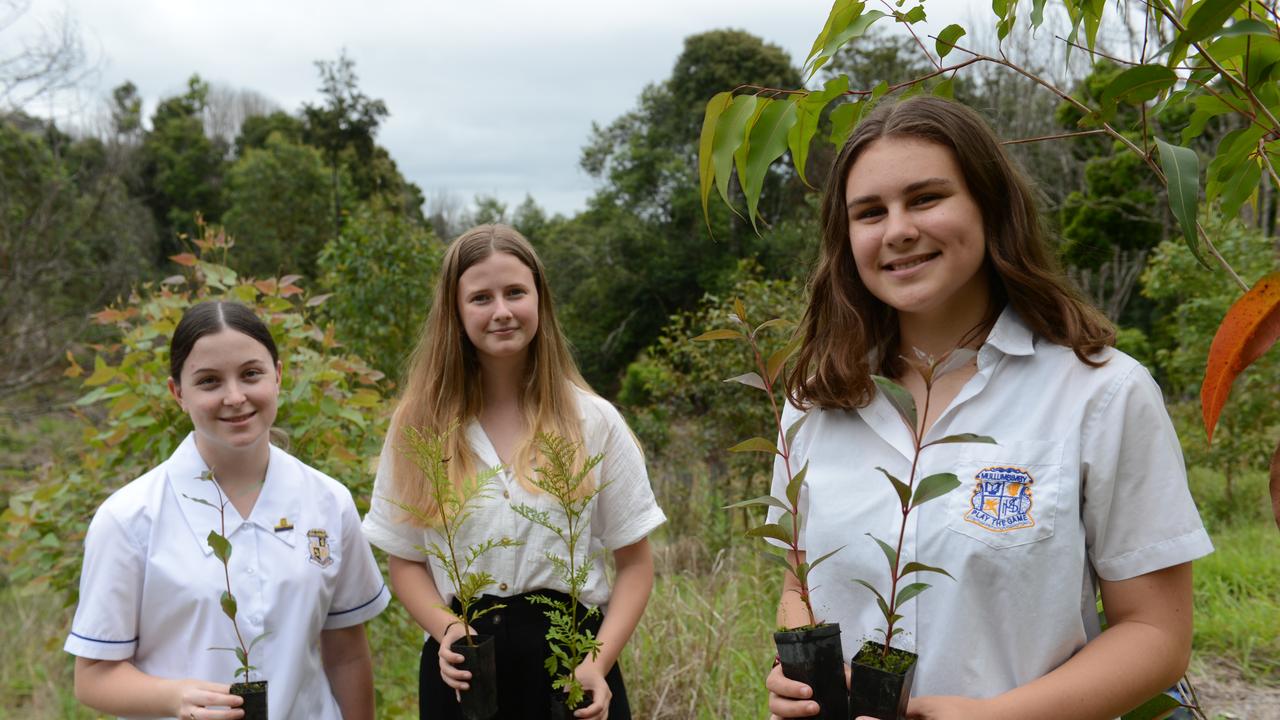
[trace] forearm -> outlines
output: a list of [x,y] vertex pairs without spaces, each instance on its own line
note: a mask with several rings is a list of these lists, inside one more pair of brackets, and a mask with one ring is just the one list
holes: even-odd
[[176,716],[180,700],[180,689],[176,680],[156,677],[142,672],[129,661],[108,661],[87,659],[78,657],[75,662],[74,679],[74,688],[76,699],[83,704],[100,712],[120,716]]
[[332,692],[344,720],[373,720],[375,713],[372,666],[364,624],[346,628],[323,631],[321,635],[321,649],[323,666]]
[[[792,573],[788,572],[784,574],[783,587],[777,613],[777,623],[779,627],[788,628],[795,628],[810,625],[812,621],[805,606],[800,593],[800,584]],[[806,554],[802,551],[798,553],[787,553],[792,568],[805,561]]]
[[456,618],[443,607],[443,599],[436,586],[432,574],[425,563],[408,560],[392,555],[389,559],[389,577],[393,592],[416,622],[434,638],[438,640],[442,638],[449,624],[455,622]]
[[654,582],[654,566],[648,539],[643,539],[639,542],[614,551],[616,575],[607,614],[604,619],[598,636],[601,646],[594,662],[604,675],[613,667],[636,627],[646,607]]

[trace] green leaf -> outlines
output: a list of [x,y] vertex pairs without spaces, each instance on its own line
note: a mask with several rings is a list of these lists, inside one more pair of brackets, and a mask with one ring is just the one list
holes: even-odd
[[772,552],[764,551],[760,551],[759,555],[771,562],[779,565],[789,572],[794,572],[794,570],[786,558]]
[[896,491],[903,506],[907,505],[910,499],[911,493],[910,487],[904,482],[894,476],[882,467],[875,468],[883,473],[889,479]]
[[757,335],[766,328],[779,327],[785,327],[791,325],[791,321],[784,318],[773,318],[762,323],[755,328],[752,332],[753,336]]
[[944,575],[954,580],[954,577],[944,569],[913,561],[907,563],[902,569],[900,573],[900,577],[904,577],[914,572],[932,572]]
[[804,482],[804,479],[807,473],[808,461],[806,461],[805,465],[794,475],[788,484],[786,491],[787,498],[792,507],[798,507],[799,503],[799,494]]
[[1043,16],[1046,0],[1034,0],[1033,4],[1033,8],[1031,16],[1032,29],[1039,28],[1043,21]]
[[919,5],[904,13],[895,14],[895,19],[899,22],[904,22],[908,24],[915,24],[926,20],[926,14],[923,5]]
[[881,592],[870,583],[864,580],[854,578],[853,582],[860,584],[870,590],[881,604],[882,610],[887,618],[889,614],[887,604]]
[[1199,177],[1199,162],[1195,151],[1188,148],[1171,145],[1157,137],[1156,142],[1160,152],[1162,168],[1166,177],[1168,194],[1171,210],[1182,228],[1184,240],[1195,258],[1205,267],[1209,267],[1200,251],[1196,225]]
[[797,121],[795,99],[772,101],[766,105],[751,128],[747,153],[745,177],[739,176],[747,199],[750,218],[758,217],[758,202],[763,189],[764,179],[770,165],[787,151],[789,133]]
[[748,529],[745,534],[747,537],[758,537],[776,539],[788,545],[795,545],[789,528],[777,523],[771,523]]
[[728,449],[731,452],[764,452],[778,454],[778,449],[773,441],[760,437],[755,437],[738,444]]
[[1179,41],[1189,45],[1200,41],[1220,31],[1235,10],[1242,4],[1244,0],[1202,0],[1190,8],[1183,22],[1184,29],[1178,36]]
[[849,80],[847,75],[842,74],[827,80],[822,91],[809,93],[796,104],[796,123],[792,126],[788,136],[788,145],[791,152],[793,164],[802,182],[811,186],[805,173],[812,138],[816,135],[822,112],[829,102],[847,92]]
[[856,102],[843,103],[834,108],[830,114],[830,118],[832,129],[828,138],[829,142],[838,148],[842,147],[859,120],[867,103],[863,101],[854,101]]
[[752,372],[725,379],[723,382],[727,383],[734,382],[762,390],[767,390],[764,382],[758,373]]
[[912,509],[924,503],[941,496],[960,486],[960,482],[954,473],[938,473],[923,478],[917,486],[911,504]]
[[810,415],[806,412],[796,419],[785,432],[786,444],[788,448],[792,447],[796,436],[803,425]]
[[736,95],[729,107],[723,110],[717,121],[714,136],[712,155],[715,183],[724,203],[732,209],[728,193],[729,179],[733,170],[735,155],[746,139],[747,125],[754,115],[757,103],[756,95]]
[[786,511],[791,509],[783,502],[772,496],[767,495],[733,503],[724,507],[724,509],[730,509],[760,506],[766,506],[775,507]]
[[790,340],[783,346],[770,355],[766,363],[766,370],[771,384],[776,382],[780,372],[789,358],[791,358],[800,346],[802,338],[798,335]]
[[885,556],[892,574],[897,572],[897,565],[898,555],[896,550],[891,546],[870,533],[865,533],[867,536],[872,538],[879,546],[882,550]]
[[226,616],[234,622],[237,610],[237,602],[233,595],[226,591],[223,591],[220,598],[220,606]]
[[730,329],[716,329],[694,337],[692,341],[699,342],[730,339],[733,340],[746,340],[746,335],[738,331]]
[[[948,77],[935,85],[931,92],[934,97],[941,97],[949,99],[954,99],[954,83],[952,77]],[[916,87],[921,87],[917,85]]]
[[918,582],[907,585],[900,590],[895,601],[895,607],[900,608],[907,602],[931,586],[927,584]]
[[1105,113],[1113,112],[1117,102],[1123,101],[1137,104],[1151,100],[1161,92],[1170,88],[1177,82],[1178,77],[1174,70],[1162,65],[1151,64],[1131,67],[1116,76],[1103,91],[1100,102]]
[[[1220,210],[1225,217],[1234,217],[1243,203],[1250,198],[1255,197],[1259,189],[1261,175],[1262,171],[1260,161],[1255,159],[1247,159],[1238,169],[1234,175],[1221,185],[1221,193]],[[1212,181],[1209,185],[1211,189],[1216,186]],[[1216,193],[1210,191],[1210,199]]]
[[1169,696],[1162,693],[1148,700],[1137,708],[1123,715],[1121,720],[1157,720],[1168,717],[1175,710],[1183,705]]
[[907,390],[893,381],[883,376],[873,375],[872,379],[878,387],[907,423],[911,431],[915,432],[917,425],[917,415],[916,406],[913,398]]
[[731,105],[733,100],[731,92],[721,92],[712,97],[706,105],[699,146],[700,196],[705,219],[710,232],[709,196],[715,180],[715,166],[713,154],[715,134],[718,121],[723,111]]
[[1274,31],[1271,26],[1258,20],[1250,19],[1238,20],[1238,21],[1227,27],[1217,34],[1218,37],[1228,37],[1246,35],[1253,35],[1267,37],[1271,37]]
[[846,546],[842,546],[835,549],[808,563],[809,569],[810,571],[818,565],[831,557],[844,548]]
[[814,76],[818,70],[846,44],[851,40],[864,34],[874,22],[887,15],[879,10],[864,11],[865,4],[861,1],[845,5],[840,13],[833,13],[829,20],[830,24],[824,33],[824,41],[821,50],[808,61],[808,69],[805,74],[806,82]]
[[958,443],[969,443],[998,444],[996,440],[988,436],[971,433],[960,433],[951,435],[926,443],[925,447],[939,444]]
[[[749,182],[747,166],[751,151],[751,140],[755,126],[764,112],[771,106],[777,105],[780,101],[758,96],[757,102],[743,129],[743,141],[734,154],[733,159],[735,168],[738,176],[740,187],[747,199],[749,207],[749,218],[754,225],[757,214],[750,207],[753,203],[751,190]],[[757,186],[754,193],[756,204],[762,187]],[[747,320],[738,314],[744,325]]]
[[215,531],[211,530],[207,537],[207,541],[215,556],[225,564],[228,562],[231,554],[231,545],[227,539]]

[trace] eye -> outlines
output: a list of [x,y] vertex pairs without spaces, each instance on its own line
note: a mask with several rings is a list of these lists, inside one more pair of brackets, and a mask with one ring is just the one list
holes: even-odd
[[918,196],[913,200],[913,204],[920,205],[924,205],[943,199],[942,195],[935,193],[925,193]]
[[486,302],[490,299],[490,295],[481,293],[473,296],[472,295],[471,302],[479,304]]
[[214,385],[218,382],[216,376],[210,376],[206,375],[198,378],[193,383],[199,387],[205,387]]
[[876,218],[884,214],[884,208],[877,206],[868,206],[856,211],[853,215],[854,220],[867,220]]
[[513,288],[507,292],[509,297],[519,297],[523,296],[527,294],[526,290],[522,288]]
[[243,376],[247,379],[256,379],[261,376],[265,374],[261,369],[255,368],[250,368],[244,372]]

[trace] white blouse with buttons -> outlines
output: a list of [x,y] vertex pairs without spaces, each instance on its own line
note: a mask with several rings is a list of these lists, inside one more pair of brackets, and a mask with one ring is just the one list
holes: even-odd
[[[88,531],[78,607],[64,650],[80,657],[103,660],[130,660],[140,671],[156,676],[233,683],[238,663],[232,653],[207,648],[235,646],[235,633],[219,602],[225,587],[224,569],[206,541],[211,530],[222,532],[218,511],[188,498],[218,504],[215,487],[200,476],[208,469],[190,434],[168,461],[112,494],[96,512]],[[370,620],[387,606],[390,596],[359,527],[359,518],[350,494],[343,485],[272,446],[264,484],[248,518],[242,519],[232,504],[226,504],[226,535],[232,546],[229,567],[233,592],[238,604],[238,626],[246,644],[266,632],[249,657],[256,670],[253,679],[269,680],[269,712],[273,718],[304,720],[341,720],[319,654],[320,631],[352,626]]]
[[[602,550],[611,551],[638,542],[666,520],[654,497],[641,452],[620,414],[608,401],[580,389],[577,394],[584,443],[589,454],[604,454],[596,476],[605,486],[589,505],[590,541],[579,549],[579,561],[594,555],[587,583],[580,597],[584,603],[594,606],[607,605],[610,595]],[[469,522],[459,529],[458,542],[464,548],[494,537],[509,537],[523,541],[523,545],[491,550],[477,561],[471,570],[489,572],[499,584],[485,591],[490,595],[509,596],[540,589],[567,591],[545,554],[565,555],[563,543],[553,532],[532,523],[512,510],[512,504],[526,504],[560,517],[560,511],[548,494],[528,490],[506,467],[496,477],[496,490],[476,502]],[[446,604],[452,601],[455,591],[443,567],[423,551],[431,543],[444,544],[439,532],[403,523],[399,509],[388,500],[392,492],[390,452],[392,439],[388,438],[381,455],[369,512],[363,522],[364,531],[370,542],[388,553],[411,561],[430,561],[430,571]],[[479,422],[473,419],[464,426],[465,436],[481,467],[501,467],[501,461]]]
[[[946,569],[956,580],[928,572],[908,579],[933,586],[901,608],[905,633],[894,641],[920,653],[913,694],[989,697],[1034,680],[1063,663],[1101,631],[1095,605],[1097,579],[1122,580],[1199,558],[1213,549],[1188,491],[1181,451],[1159,389],[1143,366],[1121,352],[1107,349],[1103,367],[1089,368],[1068,349],[1036,337],[1013,311],[1005,309],[978,355],[978,370],[931,427],[924,442],[963,432],[990,435],[998,444],[941,444],[923,450],[916,478],[953,471],[963,484],[947,495],[920,506],[909,518],[901,563],[916,561]],[[840,623],[844,656],[849,659],[866,639],[876,639],[885,621],[871,592],[852,581],[864,578],[888,595],[889,573],[885,556],[866,532],[894,545],[901,521],[897,495],[877,466],[907,481],[914,451],[908,427],[879,390],[870,404],[853,412],[813,409],[794,442],[793,468],[810,463],[800,503],[804,521],[800,542],[810,560],[844,546],[809,575],[816,615],[823,621]],[[782,498],[786,474],[776,466],[772,493]],[[783,416],[788,428],[802,413],[789,406]]]

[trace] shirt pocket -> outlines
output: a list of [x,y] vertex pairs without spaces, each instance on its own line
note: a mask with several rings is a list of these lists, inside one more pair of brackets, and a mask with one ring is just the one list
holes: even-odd
[[1012,548],[1042,541],[1053,536],[1062,482],[1063,444],[1059,442],[1022,440],[995,444],[972,444],[959,455],[955,471],[961,485],[950,494],[947,523],[950,530],[977,540],[994,549]]

